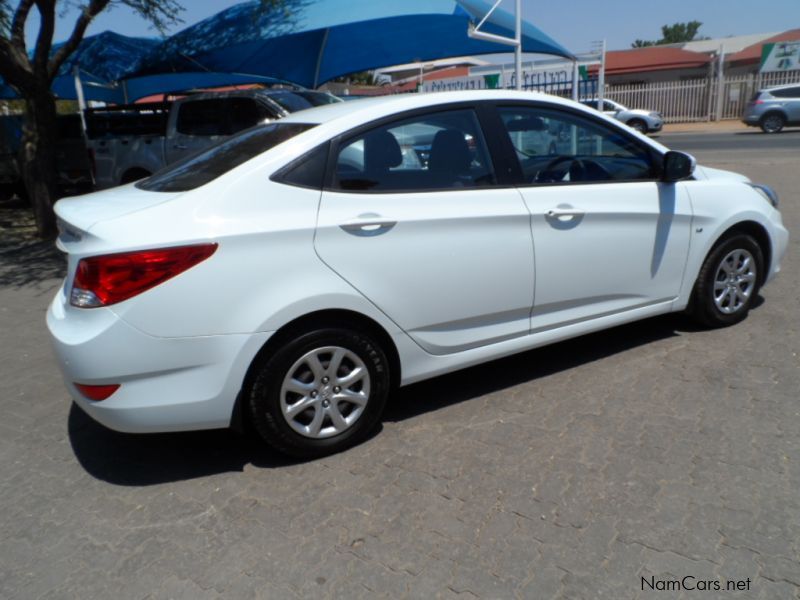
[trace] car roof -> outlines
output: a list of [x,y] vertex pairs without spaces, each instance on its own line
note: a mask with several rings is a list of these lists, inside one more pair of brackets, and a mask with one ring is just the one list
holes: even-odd
[[[395,114],[404,111],[462,102],[476,102],[493,100],[526,101],[537,100],[559,105],[578,107],[578,103],[555,96],[538,92],[525,92],[510,90],[473,90],[471,91],[455,91],[428,93],[413,93],[367,98],[354,102],[340,102],[295,112],[282,119],[283,122],[294,122],[320,124],[344,120],[357,120],[368,121]],[[587,110],[581,106],[580,110]]]

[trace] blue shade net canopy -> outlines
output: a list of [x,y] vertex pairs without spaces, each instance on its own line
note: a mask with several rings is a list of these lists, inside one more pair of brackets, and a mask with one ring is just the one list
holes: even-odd
[[[76,93],[73,71],[77,66],[87,99],[115,102],[120,100],[121,92],[110,85],[132,69],[137,69],[145,57],[161,42],[157,39],[129,37],[108,31],[87,37],[80,43],[77,49],[62,65],[52,85],[53,92],[61,99],[76,99]],[[12,99],[17,97],[17,93],[0,79],[0,99]],[[64,43],[53,44],[51,53],[55,53]]]
[[[308,87],[316,87],[329,80],[355,72],[411,62],[509,51],[509,46],[470,38],[467,34],[469,22],[476,23],[492,8],[490,3],[480,0],[285,0],[275,8],[256,0],[233,6],[172,36],[155,48],[129,75],[148,75],[173,72],[218,72],[262,75],[290,81]],[[573,58],[571,53],[532,24],[523,22],[522,52],[547,54]],[[514,37],[514,16],[497,9],[481,30],[509,37]]]

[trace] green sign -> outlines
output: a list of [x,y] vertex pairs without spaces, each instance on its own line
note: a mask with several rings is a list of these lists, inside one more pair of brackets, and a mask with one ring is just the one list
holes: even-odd
[[764,72],[787,71],[800,69],[800,40],[796,41],[782,42],[776,42],[763,44],[761,60],[759,71]]

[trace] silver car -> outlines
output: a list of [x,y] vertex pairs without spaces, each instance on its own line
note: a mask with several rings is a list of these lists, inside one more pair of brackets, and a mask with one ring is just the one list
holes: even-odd
[[[659,132],[663,127],[664,120],[662,115],[658,112],[639,109],[630,109],[619,103],[607,99],[603,99],[603,113],[624,123],[630,127],[643,134]],[[591,108],[598,109],[598,99],[582,100],[582,104]]]
[[747,126],[759,126],[766,133],[779,133],[785,126],[800,125],[800,85],[795,84],[776,87],[757,91],[746,106],[742,120]]

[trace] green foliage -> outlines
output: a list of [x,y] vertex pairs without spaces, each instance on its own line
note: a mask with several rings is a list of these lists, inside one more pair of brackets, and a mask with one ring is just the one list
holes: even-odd
[[698,38],[697,34],[703,22],[693,21],[662,26],[662,38],[656,41],[636,39],[632,45],[633,48],[638,48],[647,47],[665,44],[682,43],[704,38]]

